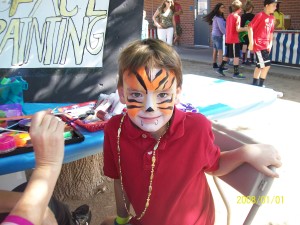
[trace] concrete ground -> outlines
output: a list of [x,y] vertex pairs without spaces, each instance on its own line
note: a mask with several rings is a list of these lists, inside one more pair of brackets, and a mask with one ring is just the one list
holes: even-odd
[[[252,223],[254,225],[299,225],[300,217],[297,206],[300,201],[299,193],[300,185],[297,179],[297,166],[300,155],[299,139],[300,117],[300,72],[299,68],[291,68],[272,66],[266,82],[266,86],[277,91],[283,92],[283,98],[276,100],[273,104],[262,109],[229,118],[216,121],[230,129],[240,132],[259,142],[272,144],[279,150],[282,158],[283,166],[277,170],[281,177],[275,180],[266,198],[278,200],[275,202],[267,202],[261,206]],[[219,76],[211,69],[211,49],[197,49],[193,48],[175,47],[183,60],[183,70],[184,74],[194,74],[216,78]],[[112,184],[108,179],[103,185],[105,191],[88,200],[80,201],[71,200],[67,201],[71,208],[74,208],[80,204],[86,203],[91,206],[93,214],[93,219],[91,225],[99,225],[103,218],[110,215],[115,215],[115,205]],[[238,204],[238,199],[241,195],[226,184],[222,184],[224,191],[231,206],[231,215],[232,225],[238,225],[242,224],[251,206],[250,204]],[[222,201],[210,177],[209,179],[210,184],[214,196],[216,208],[216,225],[226,225],[226,210]],[[253,67],[245,67],[240,70],[246,75],[247,79],[238,82],[250,84],[252,77]],[[222,79],[235,81],[228,76]]]

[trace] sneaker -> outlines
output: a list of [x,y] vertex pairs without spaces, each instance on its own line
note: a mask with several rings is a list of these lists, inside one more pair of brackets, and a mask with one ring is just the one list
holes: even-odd
[[230,69],[228,67],[224,67],[223,70],[224,71],[228,71]]
[[76,225],[89,225],[91,220],[92,215],[88,205],[85,204],[80,206],[73,212],[72,211],[72,216],[73,220]]
[[245,79],[246,78],[243,74],[239,73],[241,74],[234,74],[233,77],[235,79]]
[[220,74],[220,76],[224,76],[222,77],[226,76],[223,71],[224,70],[220,68],[216,70],[216,73]]
[[213,69],[218,69],[219,67],[217,63],[213,63]]

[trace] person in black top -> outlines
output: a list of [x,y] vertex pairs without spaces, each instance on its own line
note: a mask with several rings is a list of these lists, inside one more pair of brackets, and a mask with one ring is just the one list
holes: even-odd
[[[252,52],[250,52],[250,59],[248,59],[248,50],[249,40],[247,32],[242,32],[238,34],[241,42],[242,48],[242,64],[249,65],[254,64],[254,53]],[[241,17],[241,27],[247,27],[250,22],[254,17],[255,15],[251,12],[253,12],[254,6],[251,1],[247,1],[244,6],[244,13]]]

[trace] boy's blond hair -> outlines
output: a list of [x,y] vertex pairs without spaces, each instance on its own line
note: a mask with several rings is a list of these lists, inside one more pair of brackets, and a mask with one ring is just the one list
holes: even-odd
[[162,41],[157,39],[146,39],[134,41],[130,44],[120,53],[119,62],[119,68],[118,87],[123,87],[123,76],[125,72],[129,70],[134,71],[141,67],[156,68],[163,68],[168,71],[172,71],[175,75],[177,83],[177,87],[182,87],[182,65],[181,60],[179,56],[173,47]]
[[242,8],[242,2],[238,0],[234,0],[231,5],[232,7],[232,11],[235,12],[240,9]]

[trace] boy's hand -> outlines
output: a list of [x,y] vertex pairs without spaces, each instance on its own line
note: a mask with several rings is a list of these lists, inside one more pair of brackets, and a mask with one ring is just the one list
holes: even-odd
[[275,168],[281,167],[282,163],[281,162],[281,158],[278,152],[272,145],[262,144],[255,144],[251,145],[248,145],[244,146],[244,148],[246,155],[245,157],[246,161],[258,170],[268,176],[275,177],[279,177],[279,175],[275,172],[271,170],[268,166],[273,165],[271,166],[277,167]]
[[54,116],[50,114],[50,111],[43,111],[36,113],[33,117],[31,122],[30,133],[31,140],[34,148],[36,163],[36,167],[41,166],[61,166],[63,160],[64,152],[64,139],[63,135],[64,129],[65,124],[59,118]]
[[272,45],[268,45],[267,50],[269,52],[271,52]]

